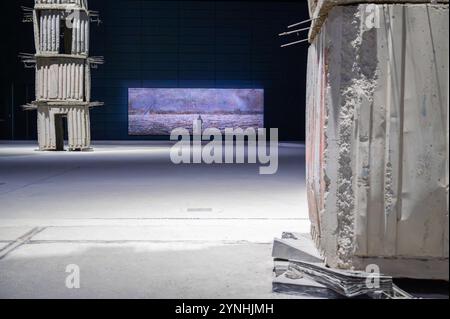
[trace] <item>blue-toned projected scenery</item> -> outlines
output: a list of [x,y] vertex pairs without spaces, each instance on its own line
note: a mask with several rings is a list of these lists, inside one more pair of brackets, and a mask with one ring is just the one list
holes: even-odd
[[181,127],[187,129],[192,132],[193,121],[200,118],[203,122],[203,128],[217,128],[223,131],[227,128],[264,128],[264,90],[260,89],[168,89],[146,88],[130,88],[129,93],[129,135],[170,135],[173,129]]

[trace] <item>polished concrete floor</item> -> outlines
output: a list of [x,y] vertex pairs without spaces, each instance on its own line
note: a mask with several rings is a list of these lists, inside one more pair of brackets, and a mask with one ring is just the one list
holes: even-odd
[[[37,153],[34,143],[0,143],[0,298],[283,298],[287,296],[274,294],[271,290],[272,268],[271,241],[283,231],[309,232],[305,193],[304,146],[294,143],[280,144],[279,169],[276,175],[259,175],[259,164],[240,164],[210,165],[204,164],[176,165],[171,162],[169,155],[171,144],[164,142],[114,142],[94,143],[95,152],[77,153]],[[81,289],[68,289],[65,284],[67,265],[79,265]]]

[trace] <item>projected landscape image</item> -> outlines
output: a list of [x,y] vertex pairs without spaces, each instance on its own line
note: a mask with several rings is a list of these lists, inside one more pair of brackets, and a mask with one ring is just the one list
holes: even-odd
[[181,127],[185,128],[192,132],[193,121],[201,118],[203,122],[203,129],[215,127],[223,131],[227,128],[264,128],[264,90],[260,89],[176,89],[130,88],[129,93],[129,135],[170,135],[173,129]]

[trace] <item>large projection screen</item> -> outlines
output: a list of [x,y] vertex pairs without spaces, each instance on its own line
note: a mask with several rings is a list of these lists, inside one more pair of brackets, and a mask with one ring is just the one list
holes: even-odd
[[129,135],[140,136],[168,136],[175,128],[184,128],[192,132],[193,122],[200,118],[203,122],[203,129],[210,128],[219,128],[223,133],[226,128],[239,128],[246,129],[251,127],[256,129],[264,127],[264,89],[186,89],[180,88],[172,89],[150,88],[129,88]]

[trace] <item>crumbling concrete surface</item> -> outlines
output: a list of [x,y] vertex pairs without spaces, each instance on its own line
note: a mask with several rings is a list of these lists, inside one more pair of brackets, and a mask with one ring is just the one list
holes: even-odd
[[382,4],[419,4],[440,3],[444,3],[448,4],[450,0],[308,0],[309,11],[312,19],[313,19],[309,34],[310,40],[312,41],[320,31],[323,24],[326,20],[329,12],[336,6],[357,5],[355,4],[368,3],[369,5]]
[[358,4],[360,5],[333,6],[309,49],[307,108],[308,127],[307,176],[308,195],[313,234],[330,266],[346,269],[363,269],[369,264],[377,264],[382,272],[393,276],[434,279],[448,279],[448,219],[448,119],[449,89],[448,48],[449,25],[448,4]]

